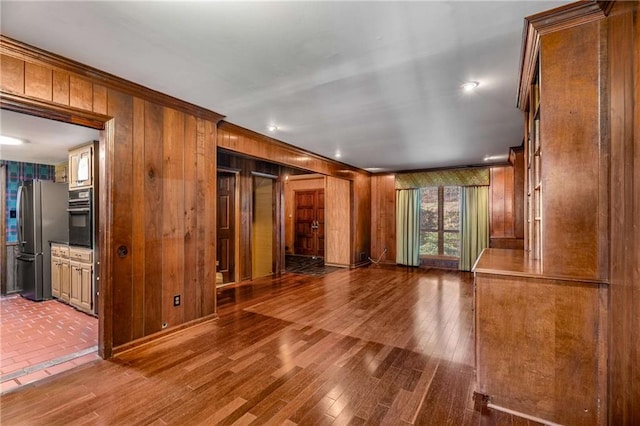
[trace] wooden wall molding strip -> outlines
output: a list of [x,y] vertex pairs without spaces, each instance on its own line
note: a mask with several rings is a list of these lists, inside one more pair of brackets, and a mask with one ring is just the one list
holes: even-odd
[[553,32],[574,27],[583,24],[605,18],[613,6],[614,1],[585,1],[573,3],[526,17],[524,22],[522,52],[519,80],[520,84],[517,99],[517,107],[524,111],[527,107],[529,97],[530,85],[534,75],[540,46],[540,36]]
[[26,114],[68,123],[89,127],[100,130],[104,129],[105,123],[111,118],[105,115],[93,113],[87,113],[86,110],[60,105],[60,106],[34,98],[22,95],[18,96],[4,92],[0,92],[0,108]]
[[135,83],[77,62],[18,41],[0,34],[0,53],[9,56],[23,60],[28,63],[43,64],[55,70],[69,72],[88,79],[94,83],[154,102],[167,106],[185,113],[217,123],[225,116]]
[[[350,180],[354,180],[356,174],[371,176],[369,172],[357,168],[310,152],[276,139],[261,134],[226,121],[221,121],[218,125],[218,129],[237,135],[242,135],[255,141],[267,144],[271,147],[281,151],[284,155],[278,160],[263,154],[268,154],[268,152],[259,152],[259,149],[250,149],[246,146],[240,147],[236,147],[225,142],[224,138],[219,138],[218,142],[218,146],[227,150],[287,166],[288,166]],[[323,164],[319,167],[314,167],[312,159]]]

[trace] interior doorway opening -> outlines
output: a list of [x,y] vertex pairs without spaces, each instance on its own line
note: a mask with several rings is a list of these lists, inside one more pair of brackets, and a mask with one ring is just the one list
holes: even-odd
[[[78,211],[73,211],[69,203],[71,190],[78,194],[85,191],[98,197],[99,159],[92,163],[82,161],[83,173],[91,173],[92,182],[82,187],[87,178],[74,180],[75,187],[71,188],[70,149],[80,146],[90,146],[97,156],[98,140],[105,136],[97,129],[46,118],[46,111],[34,111],[35,115],[1,108],[0,113],[3,125],[3,132],[27,142],[0,150],[0,258],[1,307],[2,311],[0,363],[2,367],[0,386],[3,392],[65,370],[99,357],[100,325],[96,282],[98,255],[98,201],[92,198],[84,217],[83,236],[89,246],[76,247],[70,244],[69,229],[72,224],[78,232]],[[40,261],[29,262],[30,257]]]

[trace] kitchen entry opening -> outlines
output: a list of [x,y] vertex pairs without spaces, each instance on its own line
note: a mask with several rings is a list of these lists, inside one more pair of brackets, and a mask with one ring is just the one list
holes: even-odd
[[421,189],[420,220],[420,250],[421,266],[436,266],[457,269],[460,255],[460,187],[454,186],[446,187],[427,187]]

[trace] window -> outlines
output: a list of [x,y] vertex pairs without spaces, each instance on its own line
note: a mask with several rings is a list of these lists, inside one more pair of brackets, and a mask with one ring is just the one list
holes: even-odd
[[421,189],[420,232],[420,256],[437,256],[460,257],[460,187],[429,187]]

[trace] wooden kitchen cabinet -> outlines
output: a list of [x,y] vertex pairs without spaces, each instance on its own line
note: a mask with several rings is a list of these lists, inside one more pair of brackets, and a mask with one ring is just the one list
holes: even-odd
[[60,278],[60,265],[59,246],[52,244],[51,249],[51,280],[52,296],[55,298],[60,298],[60,285],[61,287]]
[[95,142],[72,149],[69,152],[69,189],[72,190],[92,187],[94,178],[94,148]]
[[52,296],[62,301],[69,302],[70,300],[69,249],[66,245],[53,243],[51,247],[51,276]]
[[91,249],[71,247],[69,254],[70,259],[69,263],[70,281],[70,304],[83,311],[90,313],[92,312],[93,289],[93,253]]

